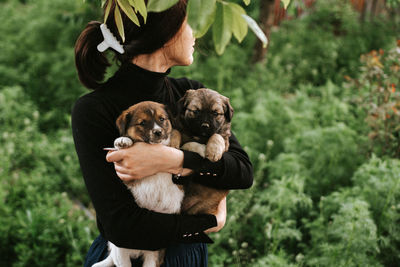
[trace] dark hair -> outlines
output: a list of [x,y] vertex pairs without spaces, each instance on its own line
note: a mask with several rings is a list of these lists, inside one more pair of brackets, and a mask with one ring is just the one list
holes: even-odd
[[[178,33],[186,17],[186,10],[187,0],[180,0],[177,4],[165,11],[161,12],[149,12],[146,23],[143,22],[143,18],[139,15],[140,27],[135,24],[121,11],[123,21],[125,37],[125,41],[123,44],[121,38],[118,33],[114,18],[114,12],[115,4],[114,2],[106,22],[107,26],[122,45],[125,51],[124,54],[115,53],[116,60],[122,64],[131,60],[136,56],[142,54],[149,54],[161,48]],[[111,65],[108,61],[104,53],[97,51],[97,45],[101,43],[103,38],[100,28],[101,23],[97,21],[90,21],[87,25],[78,38],[75,45],[75,62],[79,78],[82,84],[88,88],[95,89],[99,86],[104,78],[107,68]]]

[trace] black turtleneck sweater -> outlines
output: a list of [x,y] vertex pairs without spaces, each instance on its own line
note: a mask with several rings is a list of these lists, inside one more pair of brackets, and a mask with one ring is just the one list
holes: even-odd
[[[173,109],[175,104],[188,89],[197,89],[203,87],[201,83],[184,78],[176,79],[167,77],[168,73],[157,73],[148,71],[132,64],[124,64],[109,80],[96,90],[83,96],[77,100],[72,111],[72,128],[75,145],[86,186],[96,211],[97,222],[100,233],[107,239],[119,247],[153,250],[167,247],[171,244],[178,243],[210,242],[210,240],[202,231],[217,225],[215,216],[206,214],[202,215],[182,215],[157,213],[140,207],[136,204],[132,195],[116,174],[113,163],[109,163],[105,160],[106,154],[103,148],[113,146],[113,142],[119,135],[115,122],[122,111],[139,102],[147,100],[164,103]],[[184,151],[184,168],[188,168],[194,171],[190,178],[195,181],[215,188],[232,189],[249,188],[252,184],[252,166],[247,155],[236,139],[232,134],[229,149],[220,161],[213,163],[192,152]]]

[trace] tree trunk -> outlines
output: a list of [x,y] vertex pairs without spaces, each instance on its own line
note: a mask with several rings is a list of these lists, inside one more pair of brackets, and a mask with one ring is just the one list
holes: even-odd
[[[260,3],[260,16],[259,20],[260,22],[260,26],[266,35],[268,39],[269,40],[271,29],[274,24],[274,11],[276,0],[261,0]],[[267,50],[267,48],[263,48],[262,42],[258,39],[257,42],[254,48],[254,51],[253,62],[259,62],[264,60]],[[278,0],[278,4],[280,4],[280,0]]]
[[377,5],[378,1],[376,0],[372,0],[371,8],[370,17],[371,21],[376,15],[377,13]]
[[360,18],[363,23],[367,18],[367,17],[371,20],[372,20],[378,15],[384,13],[389,13],[386,9],[386,4],[385,0],[352,0],[353,7],[358,11],[360,12]]

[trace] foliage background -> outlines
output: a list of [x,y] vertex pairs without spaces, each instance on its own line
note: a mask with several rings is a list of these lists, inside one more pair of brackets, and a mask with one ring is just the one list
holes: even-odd
[[[212,237],[217,242],[209,248],[211,266],[398,266],[400,262],[400,133],[400,42],[399,9],[362,21],[347,0],[319,0],[302,15],[283,22],[272,30],[267,58],[263,63],[251,63],[256,38],[249,34],[241,44],[233,42],[221,57],[214,52],[210,34],[199,40],[194,64],[188,68],[174,68],[172,75],[178,77],[184,75],[198,80],[230,97],[235,110],[233,130],[251,157],[255,170],[255,183],[250,190],[230,192],[227,223],[223,230]],[[70,110],[75,100],[87,91],[79,84],[74,65],[73,46],[77,37],[87,22],[100,17],[97,1],[66,0],[1,0],[0,5],[0,116],[0,204],[0,266],[81,266],[84,256],[97,233],[93,213],[80,172],[70,130]],[[259,15],[259,0],[245,8],[254,18]]]

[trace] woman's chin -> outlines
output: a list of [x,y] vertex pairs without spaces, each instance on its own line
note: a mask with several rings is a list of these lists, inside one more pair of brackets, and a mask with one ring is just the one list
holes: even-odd
[[174,65],[177,66],[188,66],[192,64],[193,62],[193,56],[191,56],[191,57],[185,60],[183,60],[179,62],[176,62],[178,63]]

